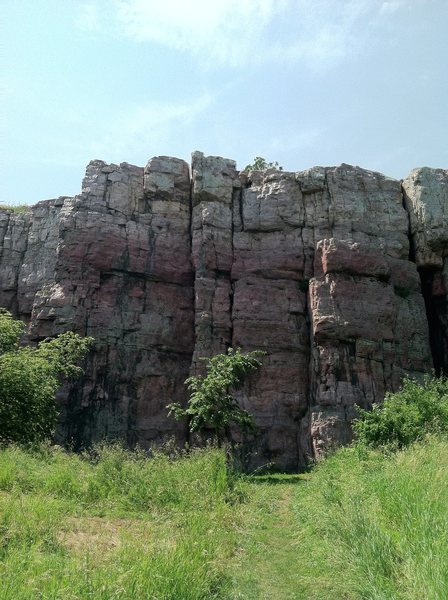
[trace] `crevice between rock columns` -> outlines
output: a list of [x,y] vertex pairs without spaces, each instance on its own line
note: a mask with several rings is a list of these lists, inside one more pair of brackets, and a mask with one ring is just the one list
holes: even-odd
[[[434,370],[437,376],[446,375],[448,372],[448,339],[446,333],[446,324],[443,318],[447,313],[447,299],[446,292],[443,288],[443,279],[442,268],[430,265],[426,266],[417,266],[417,270],[419,275],[421,292],[424,300],[427,321],[429,334],[429,342]],[[402,205],[407,214],[408,220],[409,261],[417,265],[416,248],[409,205],[406,201],[406,192],[402,184]]]
[[311,264],[307,266],[307,255],[305,247],[304,230],[307,226],[306,198],[310,195],[304,193],[300,182],[297,178],[296,182],[299,188],[303,205],[303,223],[300,232],[303,256],[303,277],[302,281],[298,282],[299,289],[304,293],[304,315],[308,336],[308,381],[306,399],[306,406],[298,419],[297,428],[297,446],[298,452],[297,459],[299,469],[303,469],[307,464],[314,459],[311,435],[311,407],[313,406],[312,397],[313,343],[313,338],[311,316],[310,312],[309,281],[314,275],[313,259]]
[[444,316],[447,312],[447,297],[440,288],[442,287],[442,269],[420,267],[418,270],[421,282],[422,294],[424,299],[429,332],[429,339],[434,368],[437,377],[448,373],[448,340],[446,334],[446,323],[444,323]]

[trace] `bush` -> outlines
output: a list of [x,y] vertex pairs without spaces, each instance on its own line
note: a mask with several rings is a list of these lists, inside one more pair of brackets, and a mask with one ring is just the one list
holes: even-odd
[[224,436],[230,424],[237,424],[244,432],[253,429],[253,420],[251,415],[245,410],[241,408],[232,393],[242,385],[245,377],[251,372],[259,368],[262,363],[257,357],[266,353],[259,351],[254,351],[243,354],[239,348],[235,350],[229,348],[226,354],[220,354],[210,358],[202,358],[207,364],[207,376],[190,376],[185,383],[192,392],[186,409],[179,404],[175,403],[168,405],[169,411],[176,419],[187,417],[189,421],[189,428],[191,432],[197,432],[212,427],[215,431],[219,442],[223,441]]
[[24,443],[40,441],[51,436],[58,414],[55,398],[55,394],[61,383],[62,378],[76,376],[83,372],[77,364],[86,354],[92,342],[92,338],[83,338],[71,332],[64,333],[51,340],[44,340],[36,347],[19,348],[18,344],[23,328],[23,323],[14,320],[9,312],[0,309],[0,442],[11,442]]
[[12,319],[12,315],[7,311],[3,309],[0,309],[0,355],[7,352],[17,349],[19,339],[23,331],[24,327],[23,323]]
[[246,166],[243,171],[245,172],[252,171],[256,170],[263,171],[267,169],[275,169],[281,171],[283,170],[283,167],[279,165],[278,161],[272,162],[268,162],[265,158],[257,156],[252,163]]
[[448,433],[448,381],[445,377],[439,378],[427,376],[422,384],[410,379],[406,378],[400,391],[387,394],[383,404],[375,404],[370,412],[359,408],[360,416],[353,425],[358,442],[371,448],[380,447],[391,449],[401,448],[421,439],[429,432]]

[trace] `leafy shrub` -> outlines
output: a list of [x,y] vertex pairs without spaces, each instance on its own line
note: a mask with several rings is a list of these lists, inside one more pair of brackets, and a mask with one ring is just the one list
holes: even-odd
[[246,166],[243,171],[247,171],[260,170],[262,171],[268,169],[275,169],[281,171],[283,170],[283,167],[279,165],[278,161],[273,162],[269,162],[262,157],[257,156],[252,163]]
[[0,354],[17,349],[19,340],[24,328],[24,323],[12,319],[12,315],[7,311],[0,308]]
[[360,444],[373,448],[378,447],[385,447],[391,449],[401,448],[423,438],[427,433],[433,432],[448,433],[448,380],[444,378],[437,378],[427,376],[422,384],[410,379],[406,378],[400,391],[387,394],[383,404],[375,404],[370,412],[359,408],[360,417],[354,423],[354,430]]
[[190,432],[196,432],[209,428],[214,428],[219,441],[223,439],[226,429],[233,423],[239,425],[242,430],[251,430],[253,426],[252,416],[245,410],[241,408],[232,393],[241,386],[247,374],[259,368],[262,364],[258,357],[266,353],[259,351],[254,351],[243,354],[239,348],[235,350],[229,348],[227,354],[220,354],[210,358],[202,358],[207,364],[207,376],[200,375],[189,377],[185,383],[192,392],[186,409],[176,402],[168,406],[170,413],[177,419],[188,417]]
[[35,348],[18,348],[18,342],[23,329],[23,323],[13,320],[10,313],[2,309],[0,313],[0,442],[11,442],[26,443],[42,440],[50,436],[54,428],[58,414],[54,397],[63,377],[78,376],[82,371],[77,364],[86,354],[93,340],[89,338],[83,338],[71,332],[64,333],[51,340],[44,340]]

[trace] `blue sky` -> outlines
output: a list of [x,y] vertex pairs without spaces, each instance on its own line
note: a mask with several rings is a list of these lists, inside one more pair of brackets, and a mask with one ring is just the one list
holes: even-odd
[[0,203],[33,203],[43,199],[78,193],[87,162],[97,158],[116,163],[125,161],[143,166],[152,155],[172,155],[188,160],[193,150],[235,159],[241,169],[258,155],[280,163],[286,170],[301,170],[315,165],[356,164],[400,179],[416,166],[448,167],[448,0],[437,0],[38,0],[4,0],[0,1],[2,69],[1,154]]

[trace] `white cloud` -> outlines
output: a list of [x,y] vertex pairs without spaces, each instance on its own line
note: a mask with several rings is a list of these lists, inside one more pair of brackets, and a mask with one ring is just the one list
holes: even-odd
[[156,42],[178,50],[191,52],[209,64],[227,64],[235,66],[242,62],[257,61],[257,55],[254,51],[254,43],[262,37],[263,32],[276,15],[281,12],[287,3],[283,0],[275,2],[271,0],[253,0],[249,3],[238,0],[195,0],[190,2],[183,0],[164,0],[163,2],[150,0],[118,0],[116,17],[126,35],[135,40]]
[[376,0],[161,0],[93,0],[83,6],[80,19],[86,29],[100,28],[140,43],[156,43],[175,50],[193,55],[200,64],[209,68],[226,66],[249,68],[254,65],[301,62],[313,69],[327,68],[369,46],[376,37],[382,22],[402,7],[403,0],[392,0],[380,2]]
[[121,162],[125,156],[127,161],[142,164],[152,155],[160,153],[160,148],[173,146],[173,139],[176,135],[182,135],[214,101],[214,96],[206,92],[191,100],[178,103],[148,103],[131,106],[122,111],[102,111],[101,115],[89,112],[71,112],[59,115],[62,128],[66,127],[68,132],[76,130],[77,134],[75,137],[68,135],[48,136],[47,140],[50,150],[42,162],[62,166],[71,166],[96,158],[112,162]]
[[173,129],[181,130],[193,124],[199,116],[210,106],[213,101],[212,94],[204,93],[196,98],[189,102],[160,104],[150,103],[135,106],[125,113],[114,118],[113,134],[114,142],[106,134],[105,146],[110,146],[111,142],[118,152],[123,152],[131,149],[136,150],[144,144],[149,142],[153,145],[164,139],[169,139],[173,133]]
[[390,14],[395,12],[400,9],[403,5],[403,0],[388,0],[390,1],[386,1],[382,2],[380,9],[381,14],[382,13],[388,13]]

